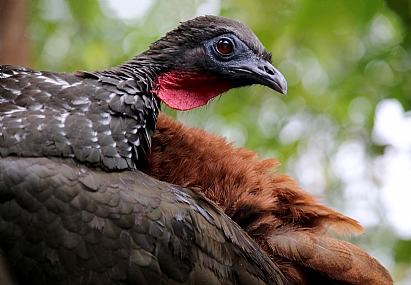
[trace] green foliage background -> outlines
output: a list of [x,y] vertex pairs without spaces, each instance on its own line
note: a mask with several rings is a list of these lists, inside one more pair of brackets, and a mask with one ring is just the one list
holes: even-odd
[[[373,136],[374,117],[378,103],[391,97],[400,102],[405,111],[411,110],[411,1],[349,0],[301,0],[258,1],[238,0],[155,1],[151,0],[98,1],[60,0],[29,1],[30,28],[27,35],[32,41],[33,68],[57,71],[91,70],[106,68],[116,65],[145,50],[149,44],[183,21],[200,14],[218,14],[238,20],[249,26],[272,54],[273,63],[285,76],[289,85],[288,96],[282,96],[262,87],[255,87],[232,90],[205,107],[182,114],[166,108],[165,112],[188,124],[200,127],[226,137],[237,145],[253,149],[265,157],[276,157],[282,162],[281,171],[290,174],[308,191],[325,197],[324,203],[364,223],[368,233],[351,240],[367,250],[387,266],[399,284],[411,283],[411,237],[401,237],[387,221],[384,200],[379,193],[384,172],[378,168],[377,160],[386,154],[388,145],[377,141]],[[350,151],[358,155],[359,161],[345,161],[343,166],[338,166]],[[130,12],[135,16],[125,19],[119,17],[113,5],[124,12]]]

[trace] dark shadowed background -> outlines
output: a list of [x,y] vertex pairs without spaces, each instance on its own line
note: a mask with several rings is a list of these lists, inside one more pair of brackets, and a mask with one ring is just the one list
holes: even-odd
[[305,190],[324,197],[323,203],[356,219],[366,228],[366,234],[350,240],[365,249],[382,262],[391,272],[397,284],[411,284],[411,30],[411,1],[349,0],[258,1],[238,0],[234,1],[106,0],[54,0],[18,1],[0,0],[0,63],[18,64],[38,69],[56,71],[93,70],[114,66],[145,50],[149,44],[183,21],[199,15],[214,14],[236,19],[249,26],[272,54],[273,63],[286,77],[289,87],[288,95],[282,96],[264,87],[253,87],[230,91],[202,108],[181,114],[164,107],[165,112],[190,125],[197,126],[225,137],[236,145],[253,149],[265,157],[276,157],[283,163],[279,170],[295,178]]

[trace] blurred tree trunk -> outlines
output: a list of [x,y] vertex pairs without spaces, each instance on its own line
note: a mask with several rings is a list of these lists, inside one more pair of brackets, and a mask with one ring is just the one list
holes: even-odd
[[26,28],[26,0],[0,0],[0,64],[10,64],[22,66],[30,66],[29,51],[29,39],[25,36]]
[[[0,0],[0,64],[9,64],[25,66],[29,66],[29,55],[28,40],[25,36],[26,22],[26,4],[25,0]],[[17,284],[14,279],[14,277],[4,253],[0,247],[0,284]]]

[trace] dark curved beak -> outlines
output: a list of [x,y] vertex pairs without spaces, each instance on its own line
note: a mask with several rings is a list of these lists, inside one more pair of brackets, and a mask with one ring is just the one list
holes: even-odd
[[235,70],[243,73],[247,73],[249,77],[250,77],[257,83],[268,87],[280,93],[285,94],[287,93],[287,84],[285,79],[283,75],[267,61],[259,58],[255,58],[254,60],[243,61],[242,65],[234,67]]
[[287,83],[283,75],[275,68],[268,62],[260,59],[257,65],[253,70],[253,72],[258,76],[257,80],[261,84],[266,86],[276,91],[285,95],[287,92]]

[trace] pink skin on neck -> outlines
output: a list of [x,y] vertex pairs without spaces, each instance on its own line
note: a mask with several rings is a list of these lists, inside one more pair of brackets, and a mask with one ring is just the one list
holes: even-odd
[[158,76],[154,84],[153,93],[167,105],[173,109],[182,110],[189,110],[206,104],[211,99],[225,92],[234,87],[234,84],[227,80],[222,79],[218,77],[194,71],[175,71],[167,72]]

